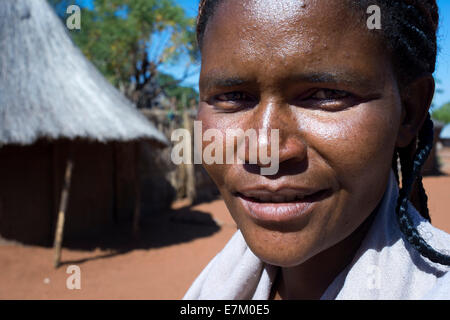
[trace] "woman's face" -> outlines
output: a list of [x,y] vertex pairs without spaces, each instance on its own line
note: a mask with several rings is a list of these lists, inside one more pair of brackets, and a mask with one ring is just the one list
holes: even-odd
[[355,18],[343,0],[310,1],[290,0],[223,0],[208,23],[203,42],[200,82],[200,103],[198,119],[202,121],[204,131],[211,128],[218,129],[224,134],[228,128],[279,130],[279,172],[272,176],[261,175],[256,164],[213,164],[204,166],[217,185],[233,217],[252,251],[263,260],[272,264],[287,267],[295,266],[342,241],[358,228],[377,206],[385,191],[400,125],[402,109],[398,88],[387,53],[361,20]]

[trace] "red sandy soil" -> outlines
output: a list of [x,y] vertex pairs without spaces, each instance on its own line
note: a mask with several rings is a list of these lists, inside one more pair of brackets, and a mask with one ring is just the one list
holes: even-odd
[[[130,243],[130,246],[143,247],[122,253],[118,250],[95,249],[91,251],[70,249],[64,248],[62,252],[62,265],[57,269],[53,268],[53,250],[49,248],[6,244],[0,247],[0,299],[180,299],[202,269],[224,245],[237,229],[230,217],[223,201],[217,200],[210,203],[201,204],[188,211],[182,213],[172,220],[156,219],[144,224],[140,233],[148,232],[160,237],[173,238],[165,241],[149,239],[145,235],[141,235],[144,240]],[[81,290],[67,290],[66,281],[70,275],[65,272],[70,264],[78,265],[81,270]],[[190,240],[182,242],[196,232],[201,234],[200,229],[209,229],[210,236]],[[201,212],[214,214],[214,221]],[[146,225],[158,224],[156,229]],[[177,203],[175,207],[183,206],[183,203]],[[187,216],[192,214],[194,218]]]
[[[99,248],[93,250],[64,248],[62,254],[62,266],[55,270],[52,265],[54,251],[49,248],[11,244],[0,244],[0,299],[180,299],[195,278],[216,253],[222,248],[235,231],[236,227],[221,199],[212,202],[184,208],[182,202],[176,203],[173,211],[164,216],[146,219],[142,224],[140,238],[130,241],[131,236],[123,231],[113,234],[112,239],[100,243]],[[444,164],[443,169],[448,175],[424,178],[424,184],[429,196],[429,207],[434,225],[450,233],[450,149],[443,149],[440,154]],[[66,279],[70,276],[66,272],[67,267],[73,263],[81,268],[81,290],[69,290],[66,286]]]

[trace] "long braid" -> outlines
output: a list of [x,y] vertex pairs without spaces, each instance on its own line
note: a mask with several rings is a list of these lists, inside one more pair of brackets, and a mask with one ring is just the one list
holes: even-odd
[[421,204],[420,211],[419,211],[424,218],[431,222],[431,218],[429,212],[428,206],[427,205],[428,201],[428,197],[424,188],[422,179],[423,180],[421,175],[420,174],[417,178],[417,186],[419,193],[419,200]]
[[[376,4],[380,6],[382,11],[382,37],[391,53],[396,74],[401,88],[416,78],[426,74],[432,74],[435,70],[437,51],[437,38],[436,34],[439,20],[439,14],[436,0],[346,0],[351,4],[355,5],[361,9],[364,17],[368,5]],[[400,160],[402,176],[402,186],[399,195],[396,212],[400,228],[408,242],[423,256],[434,262],[450,266],[450,257],[434,250],[419,234],[407,212],[409,200],[408,200],[413,188],[417,188],[419,204],[417,209],[425,219],[430,220],[427,204],[428,199],[423,186],[421,174],[421,169],[431,151],[433,143],[433,124],[429,116],[419,132],[416,151],[411,160],[411,149],[398,149],[393,152],[392,167],[398,183],[399,182],[398,165],[398,159]],[[200,0],[199,13],[197,20],[197,41],[201,50],[207,23],[219,3],[226,0]]]
[[419,135],[417,153],[416,151],[411,171],[405,170],[405,174],[402,178],[402,187],[399,194],[396,210],[399,224],[401,230],[410,244],[423,256],[429,259],[430,261],[446,265],[450,265],[450,256],[441,253],[432,248],[421,236],[415,227],[413,222],[408,213],[408,199],[415,181],[420,174],[420,171],[428,156],[431,151],[433,144],[433,123],[429,116],[428,117],[420,131]]

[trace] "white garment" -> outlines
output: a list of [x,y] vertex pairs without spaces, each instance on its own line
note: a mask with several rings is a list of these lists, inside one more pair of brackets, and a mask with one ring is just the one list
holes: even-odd
[[[423,257],[407,242],[398,226],[395,211],[398,189],[394,176],[392,172],[389,183],[374,221],[353,260],[346,269],[339,274],[326,290],[321,299],[450,299],[450,267],[434,263]],[[235,300],[246,299],[265,300],[269,298],[272,285],[279,267],[264,263],[250,251],[239,229],[220,253],[215,256],[194,282],[183,299],[218,300]],[[441,252],[450,254],[450,235],[434,227],[417,212],[411,204],[408,212],[421,235],[432,247]]]

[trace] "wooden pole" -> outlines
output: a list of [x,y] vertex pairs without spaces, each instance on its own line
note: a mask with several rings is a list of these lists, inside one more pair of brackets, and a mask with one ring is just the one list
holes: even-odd
[[[186,176],[186,194],[188,199],[191,204],[195,201],[196,194],[195,183],[195,168],[193,163],[192,154],[191,155],[191,164],[185,164]],[[189,114],[187,110],[184,110],[183,115],[183,125],[185,129],[189,130],[192,138],[193,136],[193,128]],[[188,147],[190,148],[185,148],[185,150],[193,150],[193,146],[192,145]]]
[[54,267],[56,268],[60,265],[61,255],[61,251],[63,236],[64,225],[65,219],[65,215],[67,208],[68,201],[71,181],[72,172],[73,168],[73,162],[70,158],[67,162],[65,174],[64,179],[64,184],[62,190],[59,209],[56,229],[54,243]]

